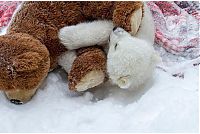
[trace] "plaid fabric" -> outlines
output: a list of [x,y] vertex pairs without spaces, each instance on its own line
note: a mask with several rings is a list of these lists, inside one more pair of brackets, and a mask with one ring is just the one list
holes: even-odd
[[[181,56],[189,56],[195,58],[199,56],[200,55],[196,53],[198,52],[194,52],[195,55],[191,56],[192,51],[189,50],[198,51],[199,49],[199,19],[200,21],[199,12],[199,7],[195,4],[192,5],[190,2],[181,3],[179,2],[167,2],[161,1],[163,2],[147,2],[148,7],[149,7],[152,12],[154,19],[156,31],[155,36],[155,43],[163,47],[164,49],[173,54]],[[191,52],[188,55],[187,52]]]
[[8,24],[11,19],[14,12],[17,7],[21,2],[13,1],[0,1],[0,28],[2,28],[8,25]]
[[188,12],[188,14],[189,14],[193,15],[196,19],[200,20],[200,16],[199,11],[200,11],[199,2],[197,1],[175,1],[176,4],[181,8]]

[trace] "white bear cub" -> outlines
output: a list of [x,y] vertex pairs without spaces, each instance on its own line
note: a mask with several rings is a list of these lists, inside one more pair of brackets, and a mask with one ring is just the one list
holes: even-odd
[[143,84],[151,77],[157,62],[159,59],[159,57],[155,51],[151,43],[139,38],[131,36],[130,34],[123,29],[118,27],[118,29],[116,26],[110,36],[109,49],[107,57],[107,68],[108,74],[111,80],[114,84],[116,84],[121,88],[133,90],[137,89],[139,86]]

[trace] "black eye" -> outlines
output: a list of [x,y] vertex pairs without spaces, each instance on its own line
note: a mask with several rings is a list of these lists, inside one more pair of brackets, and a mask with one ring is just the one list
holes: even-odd
[[108,43],[110,43],[110,38],[109,36]]
[[114,49],[115,47],[115,51],[118,45],[118,43],[116,43]]

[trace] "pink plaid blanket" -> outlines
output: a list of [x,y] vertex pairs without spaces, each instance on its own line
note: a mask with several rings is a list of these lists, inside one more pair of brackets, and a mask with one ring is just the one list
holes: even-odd
[[167,2],[161,1],[163,2],[147,2],[148,7],[149,7],[152,12],[154,19],[156,31],[155,36],[155,43],[163,47],[164,49],[173,54],[181,56],[190,56],[190,60],[191,59],[199,57],[199,27],[200,15],[198,2],[189,2],[185,1],[181,2]]
[[10,21],[12,16],[14,12],[17,7],[21,2],[13,1],[0,1],[0,28],[7,26],[9,22]]

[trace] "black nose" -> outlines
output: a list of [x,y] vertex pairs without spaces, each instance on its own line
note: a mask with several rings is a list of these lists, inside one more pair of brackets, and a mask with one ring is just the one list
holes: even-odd
[[113,29],[114,32],[118,27],[116,25]]
[[11,99],[10,102],[14,104],[19,105],[23,104],[24,103],[19,100],[13,99]]

